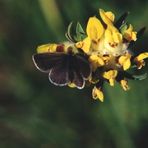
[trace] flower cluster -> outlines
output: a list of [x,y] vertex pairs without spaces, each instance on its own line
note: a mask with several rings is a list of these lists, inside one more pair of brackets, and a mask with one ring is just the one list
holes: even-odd
[[[100,20],[95,16],[89,18],[86,29],[86,33],[78,22],[76,29],[76,34],[71,36],[71,28],[72,24],[71,23],[65,36],[71,41],[69,42],[65,42],[61,44],[48,44],[40,46],[36,49],[38,54],[45,53],[55,53],[60,52],[69,53],[70,49],[74,54],[83,54],[86,58],[89,64],[91,71],[89,75],[85,80],[88,84],[95,85],[92,91],[92,95],[94,99],[98,99],[102,102],[104,100],[103,85],[106,81],[110,86],[114,86],[117,81],[125,91],[129,90],[128,79],[137,79],[139,78],[133,74],[129,73],[129,69],[135,68],[140,70],[145,64],[144,59],[148,58],[148,52],[143,52],[138,54],[134,50],[131,45],[133,45],[139,37],[139,36],[144,29],[143,27],[139,32],[136,32],[131,24],[126,24],[125,20],[128,14],[129,13],[125,13],[118,19],[120,20],[115,21],[115,15],[109,11],[106,12],[100,8],[99,13],[101,18]],[[69,81],[68,86],[73,87],[77,87],[76,83],[73,83],[73,81]]]

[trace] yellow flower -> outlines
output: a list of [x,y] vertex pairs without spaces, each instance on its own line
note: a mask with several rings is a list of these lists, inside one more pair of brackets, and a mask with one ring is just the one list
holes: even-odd
[[105,24],[109,25],[110,26],[114,25],[113,24],[113,23],[115,16],[112,12],[106,12],[102,9],[99,9],[99,12],[101,17]]
[[101,89],[102,88],[98,88],[95,86],[92,91],[92,95],[93,99],[96,99],[94,100],[99,99],[102,103],[104,100],[104,95]]
[[103,77],[108,80],[109,80],[110,85],[113,86],[114,86],[115,79],[118,73],[118,71],[116,70],[110,70],[108,71],[103,73]]
[[98,51],[102,54],[110,54],[114,56],[116,56],[122,54],[127,48],[127,44],[125,43],[123,43],[123,37],[121,33],[119,31],[114,25],[113,22],[115,17],[113,13],[111,12],[105,12],[104,10],[100,9],[99,12],[101,17],[103,21],[107,26],[107,28],[105,29],[103,37],[101,38],[99,43],[98,46]]
[[41,53],[52,52],[56,52],[57,46],[57,44],[46,44],[42,45],[38,47],[37,48],[37,53]]
[[[114,22],[115,16],[111,11],[107,11],[109,12],[105,12],[105,15],[109,18],[111,22]],[[100,10],[101,12],[101,9]]]
[[68,86],[72,88],[76,88],[76,85],[73,83],[69,83]]
[[128,81],[123,79],[123,80],[120,81],[121,87],[126,91],[130,89],[128,85]]
[[148,58],[148,52],[143,52],[145,53],[142,53],[136,57],[136,60],[139,61],[143,60],[147,58]]
[[148,58],[148,52],[143,52],[145,53],[142,53],[135,58],[134,60],[137,64],[139,70],[140,69],[145,65],[144,59]]
[[113,22],[115,17],[113,13],[111,12],[105,12],[104,10],[100,9],[99,12],[102,19],[107,26],[107,29],[105,31],[105,39],[109,42],[111,46],[115,46],[122,41],[122,35],[118,30],[115,26],[114,28]]
[[88,37],[92,40],[96,42],[98,42],[98,41],[102,36],[104,32],[104,30],[103,26],[99,20],[95,17],[90,17],[88,22],[86,30]]
[[90,17],[88,22],[86,30],[87,36],[84,40],[77,43],[76,42],[76,47],[79,48],[83,49],[83,51],[87,54],[92,54],[95,52],[97,52],[103,55],[104,54],[120,55],[124,51],[127,49],[128,45],[125,43],[123,43],[123,37],[121,33],[119,31],[114,25],[113,22],[115,17],[113,13],[111,12],[105,12],[104,10],[100,9],[100,15],[102,19],[107,26],[107,28],[105,29],[99,20],[95,17]]
[[123,34],[124,38],[128,40],[129,41],[133,41],[131,40],[136,41],[137,39],[137,32],[133,31],[133,26],[130,24],[128,29],[123,32]]
[[103,26],[99,20],[95,17],[90,17],[88,21],[87,28],[86,27],[86,31],[88,38],[87,36],[84,40],[77,43],[76,42],[76,47],[79,48],[83,49],[84,52],[87,53],[90,51],[91,46],[93,46],[93,43],[96,44],[100,41],[99,40],[102,36],[104,32],[104,30]]
[[[124,91],[126,91],[130,89],[128,85],[128,79],[142,79],[146,76],[136,76],[135,73],[129,73],[125,71],[132,67],[136,67],[140,70],[145,64],[144,59],[148,58],[148,52],[142,53],[135,57],[136,52],[132,51],[130,48],[131,43],[137,40],[137,34],[134,30],[132,25],[127,25],[126,21],[123,26],[127,13],[123,14],[114,24],[115,16],[111,11],[104,11],[103,9],[99,9],[99,13],[101,18],[101,21],[94,16],[89,18],[87,24],[86,29],[86,35],[81,25],[78,22],[76,28],[76,33],[73,33],[72,22],[69,26],[67,31],[66,36],[69,41],[64,42],[57,44],[47,44],[37,47],[37,53],[32,56],[35,66],[40,70],[44,72],[49,71],[49,77],[51,82],[56,85],[62,86],[61,84],[64,76],[67,80],[67,75],[65,75],[65,69],[68,76],[69,83],[67,85],[72,88],[81,88],[74,84],[75,78],[80,84],[81,78],[87,86],[94,85],[92,92],[93,99],[99,99],[102,103],[104,100],[104,95],[102,89],[104,82],[108,82],[110,86],[114,86],[116,81],[120,84]],[[48,55],[49,61],[41,59],[45,57],[39,53],[44,53]],[[59,57],[52,61],[56,64],[50,63],[50,59],[54,55]],[[138,33],[141,34],[146,28],[142,28]],[[57,73],[62,74],[56,81]],[[66,63],[65,68],[63,63]],[[85,78],[88,74],[88,79]],[[76,44],[75,41],[79,41]]]
[[119,44],[122,40],[122,36],[118,31],[111,29],[107,28],[109,29],[106,29],[105,34],[105,38],[109,43],[111,47],[114,47],[118,45],[118,42]]
[[89,58],[90,63],[91,61],[93,71],[94,71],[99,67],[104,66],[105,63],[104,62],[103,58],[97,55],[91,55]]
[[123,70],[125,70],[129,69],[131,65],[131,60],[130,62],[131,56],[130,54],[126,54],[121,56],[120,56],[118,61],[121,66],[123,66]]
[[84,52],[87,53],[90,51],[91,43],[91,41],[89,37],[86,38],[82,41],[76,43],[76,47],[79,48],[83,49]]
[[81,41],[78,42],[74,45],[78,48],[82,48],[83,46],[83,42]]
[[103,55],[102,58],[104,61],[106,65],[108,65],[112,58],[112,56],[110,55]]

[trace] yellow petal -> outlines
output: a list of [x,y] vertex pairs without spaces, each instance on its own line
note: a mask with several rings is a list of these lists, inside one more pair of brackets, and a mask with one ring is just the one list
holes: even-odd
[[102,36],[104,32],[104,30],[103,26],[99,20],[95,17],[90,17],[88,22],[86,31],[88,36],[89,38],[90,36],[90,39],[95,41],[98,42],[98,41]]
[[99,65],[97,66],[103,66],[105,64],[103,59],[97,55],[91,55],[89,59],[91,62],[95,62]]
[[105,12],[105,15],[113,22],[114,22],[115,16],[111,11],[107,11],[109,12]]
[[68,86],[72,88],[75,88],[77,86],[73,83],[69,83]]
[[81,49],[86,53],[88,53],[90,51],[91,43],[91,39],[88,37],[86,38],[82,41],[83,43]]
[[123,79],[123,80],[120,81],[120,83],[123,89],[126,91],[130,89],[128,85],[128,81]]
[[104,95],[100,88],[94,87],[92,91],[93,100],[94,98],[95,100],[98,99],[102,102],[104,101]]
[[[99,9],[99,12],[101,17],[105,24],[110,25],[112,26],[113,24],[112,23],[112,19],[110,18],[111,16],[110,17],[108,13],[104,13],[106,12],[102,9]],[[113,13],[112,14],[113,16]]]
[[128,29],[124,31],[126,32],[123,33],[124,38],[128,40],[129,41],[133,41],[131,40],[136,41],[137,39],[137,32],[133,31],[133,26],[130,24]]
[[44,44],[46,45],[42,45],[38,47],[37,48],[37,53],[42,53],[51,52],[55,52],[57,47],[57,44]]
[[145,67],[145,63],[144,60],[140,60],[142,61],[136,61],[137,67],[139,69],[141,69],[144,65]]
[[111,30],[107,29],[105,31],[105,40],[107,40],[107,42],[112,43],[114,42],[112,35],[112,34]]
[[113,39],[115,43],[120,43],[122,40],[122,34],[118,32],[113,32]]
[[103,77],[109,80],[109,79],[116,78],[118,72],[116,71],[118,70],[110,70],[106,72],[104,72]]
[[116,80],[112,78],[110,79],[109,80],[110,86],[114,86],[115,81]]
[[101,9],[99,10],[100,14],[100,15],[102,19],[107,26],[107,28],[105,32],[105,38],[109,43],[110,45],[114,47],[115,46],[122,41],[122,34],[118,32],[120,31],[113,25],[114,17],[115,17],[113,13],[111,12],[105,12],[105,11]]
[[91,55],[89,58],[89,62],[90,62],[92,66],[92,70],[95,71],[97,68],[105,65],[105,63],[102,57],[100,57],[97,55]]
[[109,44],[113,47],[118,45],[118,43],[122,42],[122,34],[120,33],[112,27],[111,28],[107,28],[105,31],[105,41],[106,39],[108,43],[109,41]]
[[115,79],[118,73],[118,71],[116,70],[110,70],[108,71],[103,73],[103,77],[108,80],[109,80],[110,85],[113,86],[114,86]]
[[109,55],[103,55],[103,57],[102,57],[106,65],[107,64],[108,64],[111,59],[111,56]]
[[145,53],[142,53],[135,58],[134,60],[137,64],[138,69],[141,69],[144,65],[145,67],[145,64],[144,59],[148,58],[148,52],[143,52]]
[[123,70],[125,70],[129,69],[131,65],[131,60],[130,62],[131,56],[132,55],[128,54],[126,55],[120,56],[119,59],[119,63],[122,67],[123,65]]
[[142,53],[135,58],[137,60],[135,61],[140,61],[145,59],[148,58],[148,52],[143,52],[145,53]]
[[83,41],[80,41],[75,44],[75,45],[77,48],[81,48],[82,50],[83,45]]

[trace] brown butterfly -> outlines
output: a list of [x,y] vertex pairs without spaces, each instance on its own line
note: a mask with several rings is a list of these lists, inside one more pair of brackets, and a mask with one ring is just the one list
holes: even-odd
[[41,71],[49,74],[49,81],[53,84],[59,86],[63,86],[67,85],[71,83],[75,84],[75,86],[79,89],[80,89],[84,88],[85,84],[85,80],[91,75],[91,70],[90,65],[88,59],[84,54],[76,53],[75,54],[71,52],[66,53],[62,52],[56,52],[54,53],[44,53],[34,54],[32,57],[34,63],[37,69]]

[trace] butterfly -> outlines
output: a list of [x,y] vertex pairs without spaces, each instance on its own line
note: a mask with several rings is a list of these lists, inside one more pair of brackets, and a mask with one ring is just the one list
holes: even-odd
[[52,53],[48,52],[46,53],[38,53],[33,55],[32,58],[35,65],[37,69],[41,71],[41,72],[48,73],[49,81],[53,84],[57,86],[64,86],[69,84],[73,84],[79,89],[80,89],[84,88],[85,84],[85,80],[87,80],[91,74],[91,68],[87,57],[83,54],[79,53],[75,53],[75,54],[71,52],[66,53],[62,52],[56,52]]

